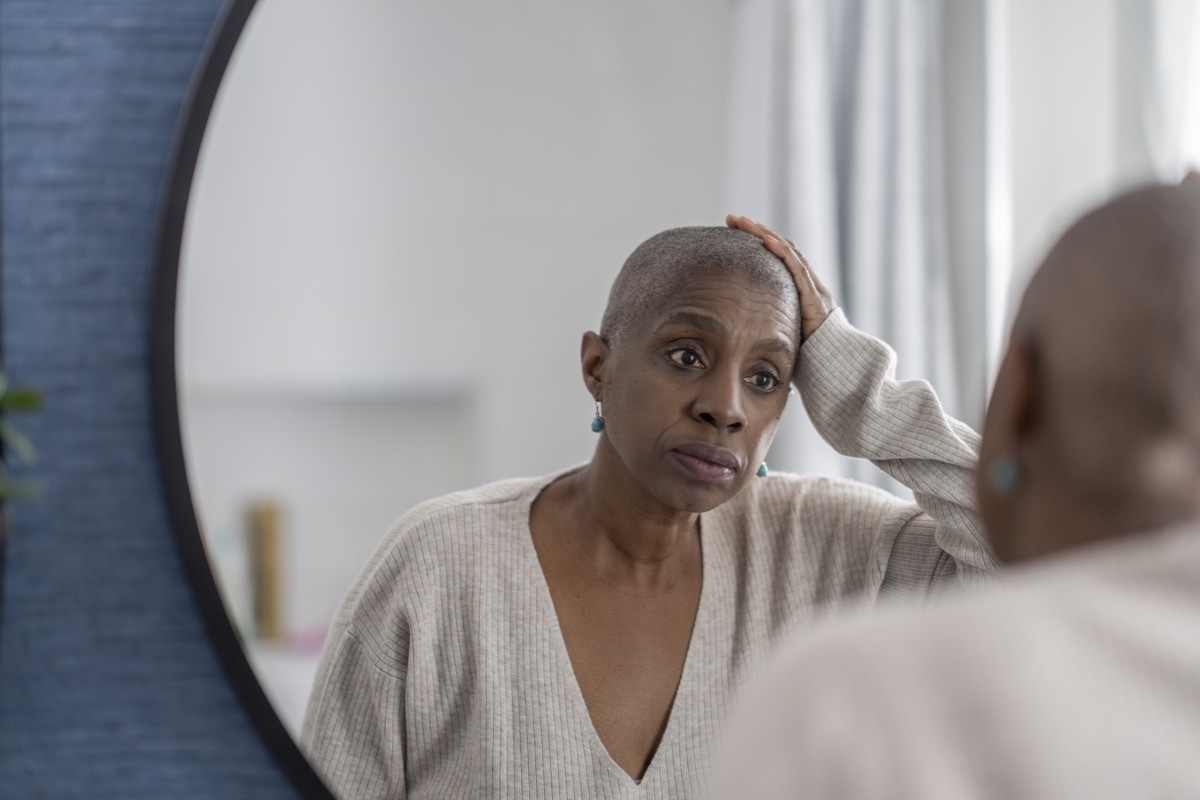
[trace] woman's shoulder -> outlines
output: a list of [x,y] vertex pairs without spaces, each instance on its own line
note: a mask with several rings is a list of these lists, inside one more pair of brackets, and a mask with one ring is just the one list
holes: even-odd
[[755,480],[734,498],[710,513],[710,527],[736,539],[748,537],[770,548],[786,547],[789,542],[806,542],[805,547],[836,548],[872,539],[873,534],[886,520],[907,518],[920,509],[880,487],[844,478],[805,474],[773,473],[765,478]]
[[722,511],[733,516],[795,514],[803,510],[820,514],[839,514],[847,510],[860,511],[870,507],[891,506],[905,503],[900,498],[880,487],[845,478],[820,475],[773,472],[765,478],[753,480],[744,490],[722,507]]
[[534,498],[555,476],[507,479],[468,489],[454,492],[424,501],[402,514],[386,533],[380,545],[381,553],[413,553],[432,550],[448,555],[453,551],[464,548],[476,548],[485,542],[501,542],[527,530],[529,510]]
[[401,515],[388,531],[387,538],[399,538],[410,537],[422,531],[447,529],[458,519],[477,517],[505,519],[516,506],[529,504],[524,502],[531,491],[535,494],[549,482],[553,476],[533,478],[517,478],[501,480],[473,488],[453,492],[421,502]]
[[525,556],[525,548],[532,547],[528,531],[529,512],[533,499],[562,472],[540,477],[508,479],[448,494],[422,502],[401,515],[384,536],[363,568],[350,591],[343,609],[366,602],[391,606],[410,603],[431,592],[454,592],[474,579],[484,564],[518,560]]

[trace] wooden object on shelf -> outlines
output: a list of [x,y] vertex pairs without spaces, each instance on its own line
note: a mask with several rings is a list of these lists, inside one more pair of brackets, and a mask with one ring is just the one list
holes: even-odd
[[261,501],[251,505],[248,511],[248,540],[251,556],[251,571],[255,632],[258,639],[265,642],[282,643],[285,635],[282,576],[284,571],[282,517],[281,509],[275,502]]

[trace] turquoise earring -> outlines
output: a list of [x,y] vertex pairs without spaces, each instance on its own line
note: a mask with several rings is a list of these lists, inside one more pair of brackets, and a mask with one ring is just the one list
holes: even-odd
[[1010,494],[1017,489],[1021,481],[1021,471],[1016,458],[1010,455],[1005,455],[994,460],[991,464],[988,471],[988,485],[996,494],[1003,495]]
[[599,401],[596,401],[595,417],[591,422],[591,430],[595,433],[599,433],[605,428],[605,423],[601,413],[601,406]]
[[768,474],[768,466],[765,461],[760,464],[756,474],[759,478],[765,478]]

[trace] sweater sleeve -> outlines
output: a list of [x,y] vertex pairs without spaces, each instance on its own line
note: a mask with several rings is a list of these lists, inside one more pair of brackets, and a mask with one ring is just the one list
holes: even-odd
[[912,490],[918,507],[898,525],[894,514],[883,517],[891,522],[876,533],[875,587],[882,593],[906,593],[944,583],[969,582],[997,566],[979,518],[974,491],[974,473],[978,459],[979,435],[967,425],[946,415],[930,385],[924,381],[896,381],[894,375],[896,355],[886,344],[852,327],[840,309],[834,311],[802,347],[797,382],[807,411],[817,431],[842,455],[865,458]]
[[336,626],[325,650],[305,717],[301,740],[310,761],[335,797],[404,799],[407,795],[405,772],[405,666],[407,659],[407,641],[381,650],[378,637],[363,635],[350,626]]

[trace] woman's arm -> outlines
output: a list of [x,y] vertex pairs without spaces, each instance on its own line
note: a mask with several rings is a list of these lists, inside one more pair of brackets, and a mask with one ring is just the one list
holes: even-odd
[[751,219],[730,214],[726,224],[761,237],[765,246],[789,268],[798,289],[802,319],[802,341],[794,378],[806,408],[818,432],[842,455],[865,458],[911,489],[921,510],[898,530],[880,531],[879,536],[890,539],[880,551],[878,584],[883,591],[925,585],[994,569],[996,564],[978,515],[974,489],[974,474],[978,458],[979,436],[970,427],[946,415],[930,385],[923,381],[896,382],[894,375],[895,353],[886,344],[852,327],[794,244]]
[[971,573],[992,571],[996,565],[976,507],[974,480],[980,436],[967,425],[946,415],[928,382],[894,380],[895,353],[886,344],[852,327],[840,311],[835,311],[802,347],[796,379],[805,407],[818,432],[841,454],[867,459],[911,490],[920,509],[896,534],[882,578],[885,590],[889,584],[914,584],[949,575],[949,566],[939,553],[948,555],[960,579]]
[[334,796],[342,798],[397,798],[401,800],[406,797],[404,734],[405,689],[404,664],[407,654],[380,648],[377,636],[362,636],[349,626],[335,625],[326,648],[306,713],[301,740],[307,756]]

